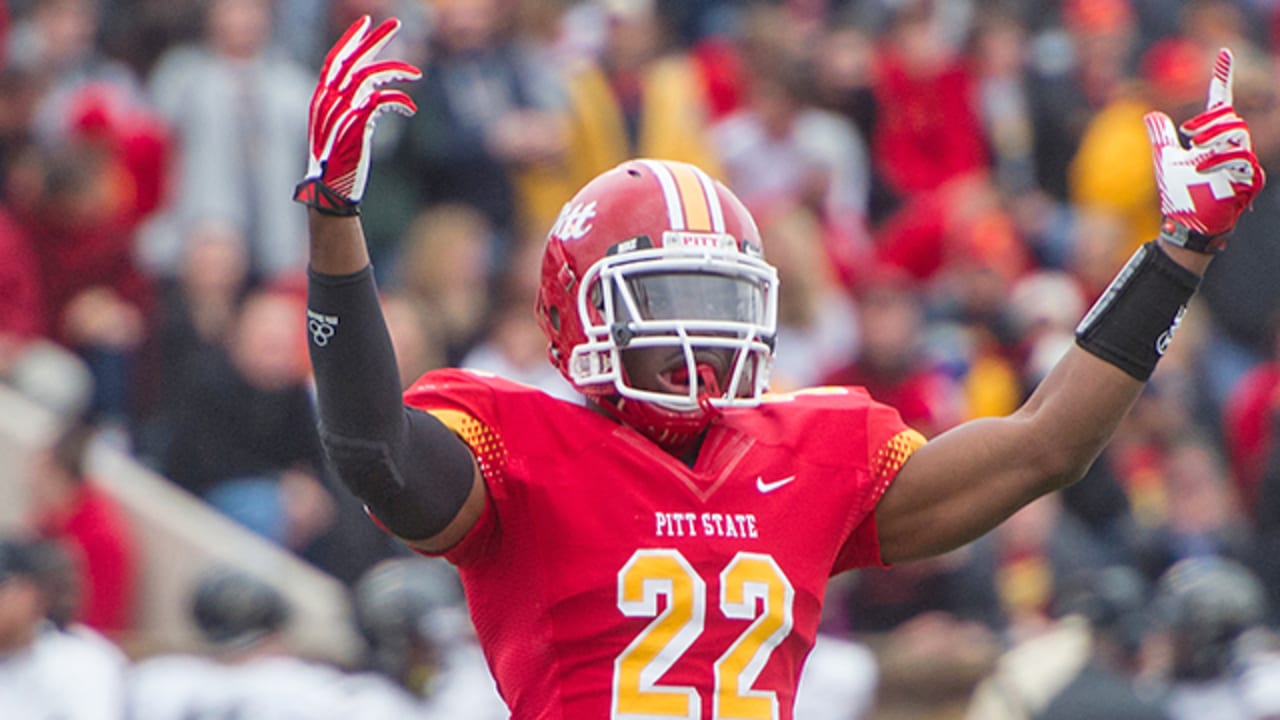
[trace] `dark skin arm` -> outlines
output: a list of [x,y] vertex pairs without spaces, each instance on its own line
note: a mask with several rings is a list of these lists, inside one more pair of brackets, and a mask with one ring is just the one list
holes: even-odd
[[[1077,481],[1101,451],[1142,390],[1143,382],[1074,345],[1020,408],[1008,417],[979,419],[967,422],[937,436],[909,457],[877,507],[876,518],[884,562],[900,563],[946,552],[981,537],[1030,501]],[[1163,249],[1182,266],[1202,276],[1212,257],[1162,243]]]
[[[1078,480],[1108,441],[1144,385],[1113,366],[1074,346],[1060,361],[1023,406],[1008,417],[972,420],[938,436],[914,453],[900,471],[876,509],[882,556],[887,563],[898,563],[944,553],[982,536],[1030,501]],[[370,263],[359,219],[330,217],[310,210],[311,267],[318,272],[337,275],[358,272]],[[487,492],[478,468],[470,494],[452,523],[434,537],[408,541],[422,550],[439,551],[456,544],[478,520]],[[1183,266],[1202,275],[1211,257],[1166,245],[1165,250]]]

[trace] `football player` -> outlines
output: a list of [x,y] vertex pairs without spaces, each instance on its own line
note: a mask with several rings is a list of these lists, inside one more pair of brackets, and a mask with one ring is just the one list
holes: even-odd
[[1264,182],[1245,124],[1231,105],[1231,54],[1223,50],[1212,75],[1208,110],[1178,128],[1163,114],[1148,117],[1166,222],[1165,232],[1137,252],[1078,328],[1078,341],[1015,414],[963,424],[928,441],[858,387],[835,387],[778,395],[766,393],[776,330],[777,279],[750,214],[730,190],[694,166],[645,158],[628,162],[593,179],[568,202],[547,237],[535,313],[549,340],[549,359],[585,398],[580,405],[492,376],[450,368],[428,373],[402,394],[357,214],[368,174],[372,130],[381,112],[414,113],[413,99],[390,84],[419,77],[416,67],[377,56],[398,28],[394,19],[374,27],[366,17],[350,28],[326,58],[311,106],[309,169],[294,197],[312,208],[308,322],[324,445],[333,468],[382,526],[421,553],[442,555],[459,568],[474,623],[500,691],[516,718],[792,718],[797,679],[816,632],[827,578],[849,568],[886,565],[942,553],[976,539],[1033,499],[1077,480],[1102,449],[1162,355],[1211,257]]
[[1274,648],[1274,636],[1266,626],[1269,613],[1266,590],[1252,570],[1233,560],[1209,555],[1189,557],[1177,562],[1160,576],[1152,604],[1157,634],[1168,646],[1168,666],[1161,670],[1168,685],[1164,700],[1170,719],[1179,720],[1208,717],[1225,718],[1280,718],[1280,654]]
[[366,571],[355,585],[353,593],[354,614],[368,649],[367,668],[384,675],[423,700],[423,708],[428,716],[464,720],[506,720],[511,715],[498,694],[474,636],[455,569],[439,558],[399,557],[386,559]]
[[387,677],[373,672],[350,672],[326,662],[310,659],[294,651],[288,631],[293,608],[274,586],[236,567],[215,567],[202,572],[193,589],[188,612],[205,646],[198,651],[151,654],[139,659],[129,670],[126,712],[114,712],[103,717],[131,720],[191,720],[195,718],[305,718],[309,720],[346,720],[353,718],[416,720],[436,717],[421,700]]

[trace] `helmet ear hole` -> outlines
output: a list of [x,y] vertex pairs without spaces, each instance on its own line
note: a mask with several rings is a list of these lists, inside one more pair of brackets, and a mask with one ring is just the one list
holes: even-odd
[[560,332],[561,328],[561,319],[559,310],[557,306],[550,306],[546,311],[548,319],[554,331]]

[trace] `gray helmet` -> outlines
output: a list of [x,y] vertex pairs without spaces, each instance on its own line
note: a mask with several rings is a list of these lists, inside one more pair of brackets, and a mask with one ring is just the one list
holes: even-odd
[[356,622],[367,643],[371,667],[412,687],[421,684],[420,676],[433,670],[420,666],[435,663],[437,652],[457,640],[466,620],[462,587],[455,570],[443,560],[420,557],[385,559],[361,575],[354,589],[354,609]]
[[1237,639],[1246,631],[1262,623],[1267,611],[1264,589],[1255,575],[1240,563],[1219,557],[1195,557],[1177,562],[1162,575],[1157,585],[1155,608],[1158,619],[1171,634],[1174,642],[1174,676],[1179,679],[1207,679],[1221,675],[1233,662]]
[[1079,572],[1067,578],[1055,602],[1059,615],[1074,613],[1086,618],[1097,634],[1113,641],[1130,657],[1138,652],[1148,624],[1144,616],[1148,603],[1149,584],[1137,570],[1123,565],[1113,565]]

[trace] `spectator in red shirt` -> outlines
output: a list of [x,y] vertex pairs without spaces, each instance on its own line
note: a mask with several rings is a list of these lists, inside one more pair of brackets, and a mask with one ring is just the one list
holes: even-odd
[[86,455],[95,435],[95,427],[78,423],[62,433],[52,445],[39,454],[32,467],[33,526],[42,537],[61,542],[76,563],[81,599],[77,620],[113,638],[117,638],[131,627],[136,593],[138,556],[130,520],[114,498],[95,485],[85,468]]
[[878,273],[879,280],[865,284],[857,299],[862,343],[856,355],[849,364],[828,374],[820,381],[819,385],[855,385],[865,387],[874,399],[894,405],[908,424],[930,437],[956,424],[963,415],[959,387],[950,377],[930,365],[923,351],[924,309],[916,288],[903,273],[887,266]]
[[94,149],[76,146],[44,153],[34,150],[19,160],[16,170],[28,184],[12,196],[14,216],[24,225],[31,238],[45,301],[45,321],[51,339],[76,352],[88,363],[95,378],[95,395],[92,409],[96,420],[125,427],[132,411],[132,364],[135,353],[145,336],[145,315],[150,302],[150,281],[134,263],[132,229],[122,220],[114,193],[118,187],[106,158]]
[[4,366],[4,359],[26,340],[45,335],[43,301],[43,292],[39,281],[37,260],[29,238],[21,227],[4,208],[0,206],[0,367]]
[[871,141],[874,164],[882,170],[890,188],[900,196],[909,197],[920,192],[936,189],[950,180],[986,167],[989,159],[974,100],[974,78],[962,55],[942,36],[942,24],[928,3],[909,3],[896,14],[885,44],[877,55],[873,89],[880,112]]

